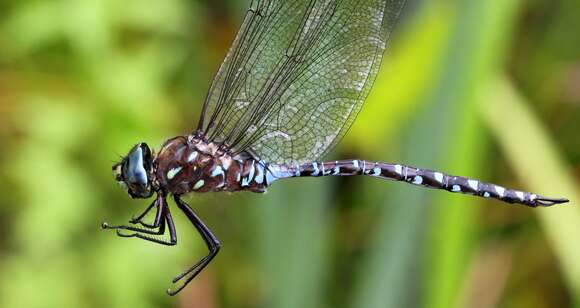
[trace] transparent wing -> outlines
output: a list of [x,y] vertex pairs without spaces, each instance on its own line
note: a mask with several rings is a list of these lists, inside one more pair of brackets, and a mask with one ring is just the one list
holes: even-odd
[[404,4],[404,0],[347,0],[343,1],[314,0],[310,1],[254,1],[229,52],[216,75],[205,102],[198,128],[210,140],[223,144],[234,152],[249,151],[270,163],[289,163],[315,160],[328,151],[344,134],[356,117],[376,77],[389,35]]

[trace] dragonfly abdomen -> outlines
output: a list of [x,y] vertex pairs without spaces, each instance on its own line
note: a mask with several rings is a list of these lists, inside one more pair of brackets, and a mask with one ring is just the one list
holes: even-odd
[[449,175],[438,171],[417,168],[400,164],[392,164],[380,162],[373,162],[356,159],[352,160],[343,160],[331,162],[316,162],[292,165],[274,165],[270,167],[276,179],[281,178],[315,176],[345,176],[362,175],[376,177],[389,180],[401,181],[411,184],[436,189],[441,189],[456,193],[460,193],[501,200],[502,202],[523,204],[531,207],[552,205],[565,202],[569,200],[548,198],[533,193],[515,190],[465,177]]

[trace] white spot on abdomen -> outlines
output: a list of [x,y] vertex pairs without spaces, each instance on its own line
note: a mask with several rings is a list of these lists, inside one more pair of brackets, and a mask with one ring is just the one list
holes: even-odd
[[301,164],[297,163],[295,165],[295,175],[293,176],[298,177],[301,175],[301,170],[300,165]]
[[312,174],[312,176],[318,176],[320,171],[318,167],[318,165],[315,161],[314,163],[313,161],[312,166],[314,170]]
[[458,185],[453,185],[452,188],[452,190],[450,191],[455,192],[461,192],[461,187]]
[[468,180],[468,184],[473,190],[477,190],[478,188],[479,182],[476,180]]
[[434,178],[437,182],[441,183],[443,182],[443,178],[444,178],[443,174],[439,172],[435,172],[434,174]]
[[395,173],[399,174],[397,175],[402,175],[402,166],[400,165],[396,165],[394,166],[395,170]]
[[495,190],[501,198],[504,197],[505,192],[505,188],[504,188],[500,186],[495,186]]
[[340,168],[338,164],[338,161],[335,161],[335,166],[333,170],[333,175],[338,175],[340,172]]
[[421,185],[423,182],[423,177],[421,176],[415,176],[413,180],[412,184],[419,185]]

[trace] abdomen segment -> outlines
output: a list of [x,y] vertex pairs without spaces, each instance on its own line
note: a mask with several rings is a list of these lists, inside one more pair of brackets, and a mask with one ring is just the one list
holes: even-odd
[[343,160],[332,162],[315,162],[296,165],[271,165],[269,168],[276,179],[281,178],[312,176],[345,176],[362,175],[376,177],[384,179],[406,182],[414,185],[437,189],[443,189],[451,192],[467,194],[488,198],[494,198],[509,203],[523,204],[531,207],[546,206],[569,202],[565,198],[549,198],[529,192],[515,190],[469,178],[449,175],[441,172],[398,164],[393,164],[360,160]]

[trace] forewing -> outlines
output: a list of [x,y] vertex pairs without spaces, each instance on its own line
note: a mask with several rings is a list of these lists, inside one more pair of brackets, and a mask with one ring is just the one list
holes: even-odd
[[315,160],[328,151],[345,133],[358,113],[371,87],[379,68],[388,37],[405,0],[328,1],[269,1],[253,3],[235,40],[215,79],[205,104],[200,129],[210,140],[223,143],[235,152],[249,150],[264,160],[274,163],[288,163]]

